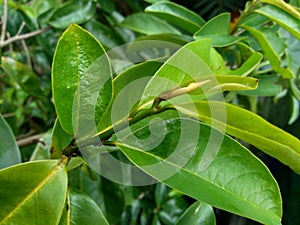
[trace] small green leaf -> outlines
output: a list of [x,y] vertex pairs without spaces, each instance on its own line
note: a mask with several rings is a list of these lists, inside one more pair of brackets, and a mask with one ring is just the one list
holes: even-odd
[[112,80],[109,61],[101,44],[89,33],[77,25],[71,24],[59,40],[54,57],[52,71],[52,84],[54,103],[59,120],[62,127],[67,133],[71,135],[75,134],[78,138],[95,132],[95,125],[100,119],[107,107],[110,103],[112,95]]
[[193,37],[196,39],[196,40],[208,38],[212,40],[212,46],[217,47],[224,47],[232,45],[236,43],[245,39],[246,39],[246,37],[240,36],[234,36],[226,34],[215,34],[211,35],[201,35]]
[[213,73],[209,67],[210,63],[210,55],[212,50],[211,45],[211,41],[208,39],[204,39],[189,43],[181,48],[164,63],[149,82],[146,87],[142,99],[148,101],[152,96],[158,96],[165,91],[168,91],[181,86],[193,80],[196,80],[202,76],[207,75],[212,75]]
[[41,88],[42,86],[40,81],[37,75],[28,67],[24,64],[14,60],[14,59],[7,57],[2,57],[2,62],[1,66],[6,73],[13,78],[14,81],[19,84],[22,89],[31,95],[38,98],[44,97],[44,94],[42,89]]
[[175,28],[163,20],[160,19],[152,15],[145,13],[134,13],[136,14],[132,14],[124,19],[120,24],[121,26],[140,33],[149,35],[162,34],[175,34],[180,35],[181,33]]
[[206,24],[201,27],[201,29],[194,34],[194,38],[196,38],[196,39],[202,36],[203,35],[226,35],[229,33],[230,19],[230,13],[222,13],[208,21]]
[[176,225],[198,224],[205,225],[216,225],[216,221],[213,209],[211,206],[203,202],[197,201],[190,206],[179,219]]
[[[113,103],[105,113],[102,118],[97,125],[97,129],[100,134],[107,129],[112,127],[112,123],[116,123],[119,121],[124,121],[124,119],[128,118],[130,111],[127,106],[133,106],[142,94],[144,88],[148,82],[162,64],[161,62],[151,61],[147,61],[131,67],[126,70],[113,79],[114,94],[112,98],[113,98]],[[113,106],[116,111],[112,112]],[[118,96],[118,101],[115,100]],[[111,118],[113,114],[115,117]]]
[[238,91],[237,93],[242,95],[251,96],[275,96],[279,94],[282,90],[282,86],[279,84],[277,84],[277,82],[279,78],[277,75],[260,75],[262,76],[257,76],[255,77],[259,80],[257,89],[253,90]]
[[277,72],[282,75],[283,78],[285,78],[289,79],[294,77],[294,75],[290,68],[285,68],[281,66],[281,60],[278,54],[275,50],[272,45],[268,40],[266,36],[259,30],[253,27],[242,25],[241,27],[245,28],[255,39],[263,50],[265,54],[270,62],[275,72]]
[[159,2],[159,3],[149,6],[144,10],[147,12],[155,15],[181,28],[186,30],[191,33],[195,33],[205,22],[199,15],[193,12],[182,6],[172,2]]
[[[187,104],[177,105],[176,108],[187,115],[198,118],[206,123],[211,124],[217,129],[224,129],[226,126],[226,133],[243,140],[255,146],[266,153],[282,162],[282,163],[287,165],[300,175],[300,143],[299,139],[266,121],[261,117],[249,111],[233,105],[216,101],[200,101],[193,104]],[[217,112],[219,108],[222,109],[225,107],[227,116],[226,121],[221,121],[211,116],[211,109]],[[195,106],[197,110],[195,113]]]
[[299,39],[300,39],[300,25],[299,18],[294,17],[289,11],[287,12],[283,10],[282,9],[271,5],[267,5],[256,10],[254,11],[261,14],[269,18],[281,26],[292,34]]
[[52,159],[57,159],[61,157],[62,152],[66,146],[67,147],[70,144],[73,138],[73,137],[66,133],[61,126],[59,121],[60,120],[56,119],[52,132],[52,140],[50,148],[51,158]]
[[263,58],[263,56],[262,54],[258,52],[254,52],[242,65],[240,68],[233,70],[232,69],[229,73],[233,75],[237,75],[245,77],[246,76],[250,74],[259,64]]
[[[175,117],[171,117],[169,110],[156,116],[146,118],[131,126],[130,129],[125,129],[116,134],[117,139],[115,143],[128,158],[137,166],[150,175],[174,189],[178,191],[194,198],[230,212],[250,218],[265,224],[276,225],[280,225],[282,212],[280,192],[275,180],[263,163],[239,143],[231,138],[193,119],[178,118],[172,113]],[[213,151],[218,151],[211,160],[210,158]],[[221,140],[219,138],[224,139],[217,144],[216,140]]]
[[101,210],[98,205],[94,202],[94,200],[84,193],[70,188],[68,198],[68,203],[69,207],[67,217],[67,221],[70,221],[67,225],[71,224],[74,225],[97,224],[105,225],[109,225]]
[[0,135],[1,139],[0,146],[0,169],[13,165],[20,163],[21,163],[21,157],[19,149],[12,131],[11,129],[1,114],[0,115]]
[[51,130],[43,134],[39,140],[39,141],[36,146],[30,158],[30,161],[41,160],[51,159],[50,158],[50,153],[51,135]]
[[93,34],[103,45],[109,48],[111,48],[119,46],[123,44],[124,44],[124,42],[120,36],[112,29],[97,21],[93,19],[83,25],[83,27]]
[[171,42],[179,45],[183,45],[182,46],[194,40],[189,36],[185,35],[166,34],[159,34],[157,35],[148,35],[139,37],[134,40],[137,41],[154,40],[169,42]]
[[95,1],[85,0],[78,0],[74,1],[68,2],[56,11],[51,17],[49,21],[50,25],[56,28],[64,29],[70,25],[72,23],[74,23],[81,24],[86,22],[92,18],[96,11],[96,3]]
[[11,224],[26,225],[30,224],[35,225],[41,225],[58,224],[65,202],[67,190],[67,175],[65,166],[56,160],[38,161],[21,164],[1,170],[0,171],[0,183],[6,185],[0,185],[0,203],[1,207],[0,222],[1,225],[9,225]]
[[282,0],[261,0],[261,2],[270,4],[271,5],[275,6],[285,11],[296,18],[296,19],[300,20],[300,13],[296,8]]

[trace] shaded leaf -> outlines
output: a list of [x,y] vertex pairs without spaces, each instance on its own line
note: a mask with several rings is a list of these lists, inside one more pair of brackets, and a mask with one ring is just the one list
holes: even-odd
[[77,1],[72,1],[68,2],[56,11],[55,12],[51,17],[48,23],[52,26],[56,28],[64,29],[70,25],[72,23],[76,23],[81,24],[86,22],[92,18],[96,11],[96,3],[95,1],[85,0],[75,0]]
[[53,127],[51,140],[50,151],[51,155],[51,159],[57,159],[61,157],[62,153],[62,152],[71,142],[73,138],[73,137],[66,133],[61,126],[59,121],[57,118],[56,120]]
[[258,13],[259,13],[269,18],[281,26],[292,34],[299,39],[300,39],[300,25],[299,18],[294,17],[289,11],[287,12],[277,7],[270,5],[266,5],[268,6],[261,7],[258,9],[254,11]]
[[89,23],[84,24],[84,26],[83,27],[93,34],[103,45],[109,48],[111,48],[119,46],[123,44],[123,40],[122,39],[115,31],[99,22],[93,19],[88,22]]
[[65,214],[64,213],[59,224],[60,225],[85,225],[94,224],[109,225],[101,210],[98,205],[94,202],[94,200],[84,193],[74,189],[70,189],[68,193],[67,203],[68,205],[68,209]]
[[132,14],[124,19],[120,24],[121,26],[140,33],[149,35],[162,34],[175,34],[180,35],[181,33],[175,28],[163,20],[160,19],[152,15],[144,13],[134,13],[136,14]]
[[216,225],[216,221],[213,209],[211,206],[203,202],[197,201],[190,206],[179,219],[176,224],[177,225],[197,224],[206,225]]
[[264,34],[256,28],[243,25],[241,26],[246,29],[255,39],[259,44],[262,49],[263,49],[264,53],[267,57],[271,64],[275,72],[277,72],[282,75],[283,78],[293,78],[294,76],[293,72],[289,69],[291,68],[285,68],[281,66],[281,60],[278,54],[279,53],[276,53],[273,47]]
[[102,118],[99,122],[97,128],[98,132],[101,133],[110,127],[111,128],[113,124],[123,120],[128,117],[131,109],[127,108],[134,105],[141,95],[145,86],[162,64],[161,62],[151,61],[147,61],[131,67],[126,70],[113,79],[114,93],[113,98],[113,103],[105,113]]
[[[276,158],[283,163],[287,165],[300,175],[300,141],[296,137],[273,125],[256,114],[249,111],[233,105],[221,102],[213,101],[200,101],[193,104],[195,105],[187,104],[177,105],[176,108],[187,115],[198,118],[206,123],[211,124],[217,129],[226,127],[226,133],[248,142],[271,156]],[[211,109],[215,110],[222,109],[226,106],[226,121],[221,121],[211,116]]]
[[282,86],[279,84],[277,84],[279,77],[276,75],[265,75],[267,76],[260,75],[262,76],[257,76],[255,77],[259,80],[257,89],[253,90],[243,91],[236,92],[239,94],[249,96],[275,96],[279,94],[282,90]]
[[235,75],[246,76],[250,74],[259,64],[263,58],[263,56],[262,54],[258,52],[255,52],[249,56],[247,60],[237,69],[233,70],[230,71],[230,74]]
[[40,98],[44,97],[44,94],[42,89],[41,88],[42,86],[40,81],[37,75],[28,67],[24,64],[14,60],[14,59],[7,57],[2,57],[2,61],[1,66],[6,73],[13,78],[15,82],[19,84],[21,88],[31,95],[35,97]]
[[65,201],[67,190],[67,175],[65,167],[62,163],[56,160],[38,161],[21,164],[1,170],[0,173],[0,183],[5,185],[0,185],[0,203],[1,207],[0,224],[5,225],[13,224],[24,225],[32,224],[33,225],[39,225],[58,224],[62,212],[65,205]]
[[186,30],[191,33],[193,33],[200,29],[200,28],[205,22],[199,15],[182,6],[172,2],[161,2],[148,6],[145,10],[145,11],[153,14],[181,28]]
[[39,140],[39,141],[36,146],[30,158],[30,161],[41,160],[51,159],[50,158],[50,153],[51,135],[51,130],[43,134]]
[[0,115],[0,135],[1,139],[0,146],[0,169],[10,166],[20,163],[21,163],[21,157],[19,149],[12,131],[10,127],[5,120],[1,114]]
[[[192,119],[178,118],[173,114],[174,118],[171,118],[170,112],[168,111],[157,116],[147,118],[133,125],[128,129],[123,130],[116,134],[118,139],[114,142],[131,161],[145,172],[176,190],[197,199],[208,203],[214,206],[255,220],[265,224],[280,225],[280,219],[282,214],[280,193],[276,182],[264,164],[245,148],[237,142],[229,137],[201,123]],[[210,160],[209,154],[217,149],[217,154]],[[216,141],[218,138],[224,139],[218,145]],[[208,159],[210,164],[205,164]]]

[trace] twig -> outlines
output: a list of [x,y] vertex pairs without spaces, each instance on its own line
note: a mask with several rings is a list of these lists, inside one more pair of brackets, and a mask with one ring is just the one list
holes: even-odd
[[43,134],[35,134],[37,135],[30,136],[23,139],[18,140],[17,143],[19,147],[27,146],[33,144],[33,143],[37,143]]
[[24,50],[24,52],[26,56],[26,63],[28,67],[32,70],[32,64],[30,54],[28,48],[24,39],[22,39],[21,42],[22,46]]
[[45,32],[49,30],[50,28],[51,27],[47,27],[42,29],[41,29],[28,33],[20,35],[15,35],[15,36],[0,43],[0,47],[3,47],[12,43],[16,41],[23,40],[37,35]]
[[7,20],[7,0],[4,0],[3,3],[3,9],[2,24],[1,32],[0,43],[3,43],[5,39],[6,32]]

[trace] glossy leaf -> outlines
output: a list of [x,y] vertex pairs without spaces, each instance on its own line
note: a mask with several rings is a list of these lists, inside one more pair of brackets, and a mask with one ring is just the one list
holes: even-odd
[[[205,102],[207,101],[200,101],[195,103],[195,105],[187,104],[178,105],[176,108],[187,115],[198,118],[206,123],[211,124],[217,128],[221,127],[222,130],[225,125],[226,127],[226,133],[243,140],[255,146],[266,153],[276,158],[284,164],[287,165],[300,175],[300,143],[299,139],[266,121],[261,117],[249,111],[233,105],[221,102],[213,101]],[[220,121],[216,118],[211,118],[211,108],[215,110],[222,109],[226,106],[226,121]],[[197,112],[193,109],[196,105]]]
[[35,97],[40,98],[44,97],[44,94],[42,89],[41,88],[41,83],[37,75],[28,67],[24,64],[17,61],[11,58],[7,57],[2,57],[2,61],[1,66],[4,71],[15,80],[15,82],[19,84],[21,88],[31,95]]
[[134,13],[136,14],[132,14],[124,19],[120,24],[121,26],[140,33],[149,35],[162,34],[175,34],[180,35],[180,32],[175,28],[163,20],[160,19],[152,15],[144,13]]
[[194,12],[189,10],[186,8],[180,5],[176,4],[172,2],[159,2],[159,3],[148,6],[145,10],[145,11],[155,15],[181,28],[186,30],[191,33],[195,33],[205,22],[201,17]]
[[1,170],[0,173],[0,184],[0,203],[1,207],[0,224],[5,225],[13,224],[26,225],[30,224],[35,225],[39,225],[58,224],[62,212],[65,205],[65,201],[67,190],[67,175],[65,167],[62,163],[56,160],[49,161],[38,161],[21,164]]
[[[168,111],[158,115],[160,116],[149,117],[130,127],[130,131],[127,129],[123,130],[116,134],[118,139],[114,142],[130,160],[144,171],[163,183],[180,192],[224,210],[253,219],[265,224],[276,225],[280,225],[280,219],[282,214],[280,193],[276,182],[264,164],[245,148],[237,142],[229,137],[220,133],[206,125],[200,123],[192,119],[178,118],[173,114]],[[209,164],[204,167],[200,165],[210,157],[204,152],[217,150],[217,153]],[[223,137],[223,141],[217,145],[215,138]],[[209,145],[211,135],[215,137],[211,140],[212,146]],[[189,141],[187,146],[185,139]]]
[[281,26],[292,34],[299,39],[300,39],[300,25],[299,18],[294,17],[289,11],[287,12],[277,7],[270,5],[266,5],[268,6],[261,7],[258,9],[254,11],[258,13],[259,13],[269,18]]
[[65,214],[64,213],[59,224],[60,225],[81,225],[94,224],[109,225],[101,210],[97,204],[96,204],[92,198],[91,198],[86,194],[77,190],[71,189],[70,189],[68,193],[67,204],[67,209],[68,209]]
[[1,114],[0,115],[0,135],[1,139],[0,146],[0,169],[16,164],[21,163],[21,157],[20,152],[13,133],[10,127],[5,120]]
[[273,47],[268,40],[264,34],[256,28],[243,25],[242,27],[246,29],[255,39],[263,50],[265,55],[266,55],[270,62],[275,72],[277,72],[282,75],[283,78],[293,78],[294,76],[293,72],[288,68],[285,68],[281,66],[281,60],[278,54],[275,52]]
[[95,1],[85,0],[76,0],[78,1],[74,1],[68,2],[56,11],[55,12],[51,17],[49,21],[50,25],[56,28],[64,29],[70,25],[72,23],[74,23],[81,24],[86,22],[92,18],[96,11],[96,3]]
[[213,209],[211,206],[203,202],[197,201],[190,206],[179,219],[176,224],[177,225],[197,224],[206,225],[216,225],[216,221]]
[[71,24],[59,40],[53,62],[52,73],[52,85],[54,101],[55,106],[60,123],[62,127],[67,133],[71,135],[75,133],[77,137],[83,136],[90,132],[95,132],[95,123],[97,123],[110,103],[112,90],[112,81],[109,63],[105,51],[101,45],[91,34],[74,24]]

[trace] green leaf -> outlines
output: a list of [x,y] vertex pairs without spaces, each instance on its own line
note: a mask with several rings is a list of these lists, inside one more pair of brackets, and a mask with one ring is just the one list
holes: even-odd
[[41,160],[51,159],[50,158],[50,153],[51,135],[51,131],[52,130],[48,131],[41,136],[41,138],[39,138],[39,141],[36,146],[30,158],[30,161]]
[[89,33],[77,25],[71,24],[59,40],[54,57],[52,71],[52,85],[55,108],[61,125],[64,130],[71,135],[75,134],[79,138],[96,132],[95,128],[97,123],[110,103],[112,95],[112,80],[109,62],[104,50],[100,43]]
[[125,43],[124,42],[120,36],[112,29],[93,19],[88,22],[89,23],[84,24],[84,26],[83,27],[93,34],[103,45],[109,48],[113,48],[121,45]]
[[216,221],[213,209],[211,206],[203,202],[197,201],[190,206],[179,219],[176,224],[177,225],[197,224],[206,225],[216,225]]
[[263,58],[263,56],[262,54],[258,52],[254,52],[251,56],[249,56],[247,60],[242,64],[242,66],[237,69],[233,70],[230,71],[230,74],[235,75],[243,76],[244,77],[250,74],[259,64]]
[[[300,175],[300,143],[299,139],[266,121],[261,117],[249,111],[233,105],[221,102],[213,101],[200,101],[195,103],[195,105],[187,104],[177,105],[176,108],[187,115],[198,118],[206,123],[211,124],[218,129],[226,127],[226,133],[243,140],[255,146],[266,153],[282,162],[282,163],[287,165]],[[225,107],[226,111],[226,121],[221,121],[217,118],[211,116],[212,111],[210,110],[218,111],[218,109],[222,109]]]
[[62,156],[62,152],[71,142],[73,138],[73,137],[67,134],[62,128],[58,119],[56,119],[56,120],[53,127],[52,134],[52,139],[50,147],[51,159],[57,159],[61,157]]
[[270,4],[271,5],[275,6],[285,11],[299,20],[300,20],[300,14],[298,10],[296,8],[282,0],[261,0],[261,2]]
[[10,127],[5,120],[1,114],[0,115],[0,135],[2,139],[0,143],[0,169],[13,165],[20,163],[21,163],[21,157],[19,149],[12,131]]
[[250,77],[245,77],[230,75],[219,75],[215,76],[203,76],[199,78],[194,82],[185,84],[186,86],[168,91],[161,94],[160,97],[164,99],[169,99],[174,97],[181,96],[182,98],[172,100],[172,104],[177,104],[180,102],[186,103],[186,98],[185,94],[196,95],[192,97],[193,101],[208,98],[214,95],[220,94],[225,91],[233,91],[252,90],[256,89],[258,85],[258,79]]
[[211,35],[204,35],[194,36],[194,37],[196,40],[208,38],[212,40],[212,46],[217,47],[224,47],[232,45],[236,43],[245,39],[246,39],[246,37],[240,36],[233,36],[226,34],[215,34]]
[[194,34],[194,38],[197,38],[202,36],[203,35],[225,35],[229,33],[230,21],[230,13],[222,13],[208,21],[205,25],[201,27],[201,29]]
[[288,12],[281,9],[277,7],[271,5],[267,5],[256,10],[254,11],[261,14],[269,18],[281,26],[292,34],[299,39],[300,39],[300,25],[299,18],[294,17],[288,10]]
[[271,44],[268,40],[266,36],[259,30],[253,27],[242,25],[241,27],[245,28],[255,39],[259,44],[262,49],[263,49],[264,53],[270,62],[275,72],[277,72],[282,75],[283,78],[285,78],[289,79],[294,77],[294,75],[290,68],[285,68],[281,66],[281,60],[278,54],[275,50]]
[[[162,64],[161,62],[151,61],[147,61],[131,67],[126,70],[113,79],[114,94],[112,100],[113,98],[113,103],[105,113],[102,118],[97,125],[97,129],[99,133],[103,132],[108,128],[112,127],[113,123],[117,123],[118,121],[122,121],[128,117],[130,110],[129,106],[133,106],[142,94],[144,88],[148,82]],[[117,96],[118,98],[116,102]],[[114,111],[111,110],[114,109]]]
[[145,13],[134,13],[136,14],[132,14],[124,19],[120,24],[123,27],[127,28],[136,32],[149,35],[162,34],[175,34],[180,35],[181,33],[175,28],[163,20],[160,19],[152,15]]
[[92,18],[96,11],[96,3],[95,1],[85,0],[78,0],[76,1],[72,1],[68,2],[56,11],[51,17],[48,23],[52,26],[56,28],[64,29],[67,27],[72,23],[74,23],[81,24],[86,22]]
[[113,13],[111,12],[115,11],[116,7],[114,1],[108,0],[98,0],[98,2],[99,2],[102,9],[108,13]]
[[186,30],[191,33],[195,33],[205,22],[199,15],[192,11],[182,6],[172,2],[159,2],[159,3],[149,6],[144,10],[147,12],[155,15],[181,28]]
[[35,225],[39,225],[58,224],[62,212],[65,205],[65,201],[67,189],[67,175],[65,167],[62,163],[56,160],[52,160],[50,161],[38,161],[21,164],[1,170],[0,173],[0,183],[5,185],[0,185],[0,203],[1,207],[0,224],[5,225],[15,224],[22,225],[26,225],[30,224]]
[[282,214],[280,193],[276,182],[264,164],[243,146],[231,138],[193,119],[179,118],[169,111],[167,111],[156,116],[149,117],[131,126],[130,129],[125,129],[116,134],[117,141],[113,141],[131,161],[145,172],[174,189],[180,192],[224,210],[253,219],[265,224],[276,225],[280,225],[281,216]]
[[28,67],[24,64],[14,60],[14,59],[7,57],[2,57],[2,62],[1,66],[4,71],[11,77],[12,77],[15,82],[19,84],[22,89],[31,95],[38,98],[44,97],[44,93],[43,92],[41,83],[37,75]]
[[211,41],[208,39],[204,39],[189,43],[181,48],[164,63],[149,82],[145,89],[142,99],[148,100],[153,98],[153,96],[158,96],[165,91],[168,91],[181,86],[193,80],[196,80],[202,76],[207,75],[212,75],[213,73],[209,67],[210,63],[210,54],[212,50],[211,45]]
[[257,89],[253,90],[239,91],[237,93],[242,95],[251,96],[275,96],[279,94],[282,90],[282,86],[281,85],[277,83],[279,79],[280,78],[276,75],[260,75],[262,76],[257,76],[255,77],[259,80]]
[[194,40],[189,36],[185,35],[166,34],[159,34],[157,35],[148,35],[139,37],[134,40],[137,41],[154,40],[162,41],[171,42],[182,46]]
[[109,225],[101,210],[97,204],[96,204],[92,198],[91,198],[86,194],[77,190],[71,189],[70,189],[68,193],[68,198],[67,200],[68,208],[67,212],[63,215],[59,224],[60,225],[83,225],[94,224]]

